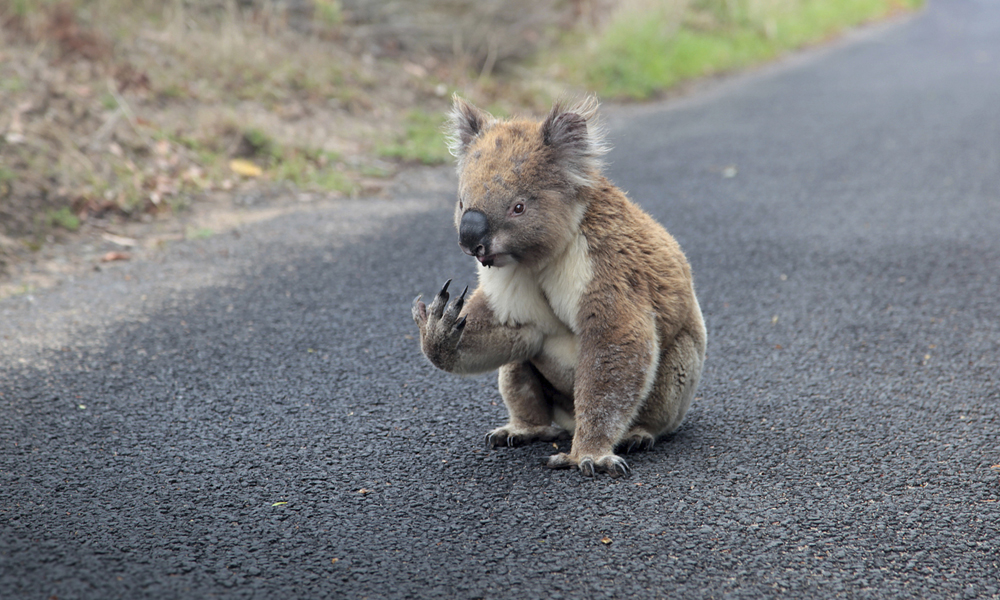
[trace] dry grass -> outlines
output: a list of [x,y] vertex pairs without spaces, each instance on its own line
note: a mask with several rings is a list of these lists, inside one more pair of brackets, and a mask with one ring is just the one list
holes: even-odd
[[[288,182],[302,188],[334,194],[349,194],[392,172],[392,166],[377,157],[376,148],[395,143],[413,106],[430,105],[442,113],[451,89],[449,68],[431,59],[421,65],[404,61],[380,61],[367,54],[348,51],[329,12],[305,34],[290,27],[284,14],[274,10],[240,10],[229,0],[221,11],[191,12],[181,0],[166,3],[101,0],[61,4],[0,0],[0,226],[0,236],[25,238],[32,248],[74,221],[47,217],[69,207],[82,221],[173,212],[210,191]],[[246,178],[228,168],[233,157],[256,161],[262,170],[259,177]]]
[[[452,92],[458,91],[497,114],[543,111],[553,97],[594,90],[603,96],[647,97],[684,78],[736,67],[830,34],[828,29],[797,26],[787,15],[807,16],[798,22],[829,24],[828,6],[910,6],[917,0],[564,0],[415,0],[398,4],[369,0],[167,0],[0,0],[0,274],[5,260],[57,240],[67,230],[106,227],[117,220],[165,217],[220,193],[283,185],[330,195],[372,193],[401,163],[437,164],[448,160],[440,129]],[[256,169],[233,171],[232,159],[251,161]],[[314,10],[290,14],[279,6],[307,6]]]

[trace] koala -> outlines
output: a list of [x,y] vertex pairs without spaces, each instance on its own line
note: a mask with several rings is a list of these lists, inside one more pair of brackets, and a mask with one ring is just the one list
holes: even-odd
[[547,467],[576,468],[588,477],[603,472],[615,477],[632,474],[627,461],[617,454],[652,448],[657,438],[678,428],[690,406],[702,372],[707,336],[687,259],[673,237],[601,174],[601,157],[607,150],[597,118],[598,101],[592,96],[572,106],[556,103],[543,121],[497,119],[456,96],[447,127],[460,178],[454,218],[461,250],[478,261],[478,286],[470,296],[467,289],[449,305],[449,280],[428,306],[417,296],[411,314],[419,328],[422,353],[438,368],[455,374],[478,374],[498,369],[499,388],[510,422],[485,434],[487,447],[516,446],[536,441],[572,439],[570,452],[548,457]]

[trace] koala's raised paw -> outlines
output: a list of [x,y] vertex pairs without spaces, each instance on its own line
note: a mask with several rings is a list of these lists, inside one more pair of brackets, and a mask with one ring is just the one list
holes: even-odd
[[601,472],[607,473],[613,477],[628,477],[632,474],[632,470],[624,459],[614,454],[610,454],[598,457],[588,455],[575,459],[568,453],[559,453],[548,458],[545,466],[555,469],[564,469],[576,466],[584,476],[592,477]]
[[440,368],[448,370],[455,360],[458,345],[466,324],[466,316],[458,317],[463,307],[468,287],[449,305],[449,297],[448,288],[452,280],[448,279],[429,306],[422,302],[419,295],[413,301],[412,316],[420,330],[422,350],[430,361]]
[[493,430],[486,434],[486,446],[490,449],[500,446],[516,447],[536,441],[546,441],[567,440],[571,438],[569,432],[558,426],[543,426],[519,428],[508,425]]

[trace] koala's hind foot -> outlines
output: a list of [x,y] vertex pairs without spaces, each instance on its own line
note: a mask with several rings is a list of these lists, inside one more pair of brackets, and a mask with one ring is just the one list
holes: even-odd
[[627,454],[637,451],[651,450],[654,446],[656,440],[655,436],[643,427],[633,427],[617,445],[617,449]]
[[631,475],[631,469],[624,459],[614,454],[609,454],[597,457],[586,455],[577,459],[566,453],[560,453],[549,457],[545,464],[548,468],[559,469],[577,467],[584,476],[591,477],[600,472],[607,473],[613,477],[623,476],[627,477]]
[[537,441],[550,442],[560,440],[567,440],[571,439],[569,432],[559,426],[537,426],[518,428],[508,424],[490,431],[486,436],[486,445],[490,449],[500,446],[517,447]]

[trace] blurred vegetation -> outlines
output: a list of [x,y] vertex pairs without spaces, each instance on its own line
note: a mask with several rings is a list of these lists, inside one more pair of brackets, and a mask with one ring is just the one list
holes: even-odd
[[279,184],[334,195],[377,193],[379,180],[408,164],[442,164],[449,160],[441,128],[454,90],[499,115],[543,111],[555,97],[594,91],[604,99],[648,100],[685,80],[729,71],[766,61],[788,50],[829,39],[847,27],[918,7],[923,0],[437,0],[386,2],[367,0],[0,0],[0,270],[12,236],[28,238],[33,249],[49,236],[85,229],[90,222],[168,215],[214,193]]
[[830,39],[846,28],[902,11],[917,9],[924,0],[623,0],[618,10],[610,14],[603,26],[575,31],[550,55],[542,59],[562,65],[562,75],[567,79],[607,97],[646,99],[684,80],[730,71],[767,61],[789,50]]
[[377,149],[381,156],[406,161],[415,161],[427,165],[439,164],[447,161],[450,157],[443,135],[442,130],[444,119],[442,114],[431,114],[421,110],[414,110],[407,115],[404,129],[393,143],[381,146]]

